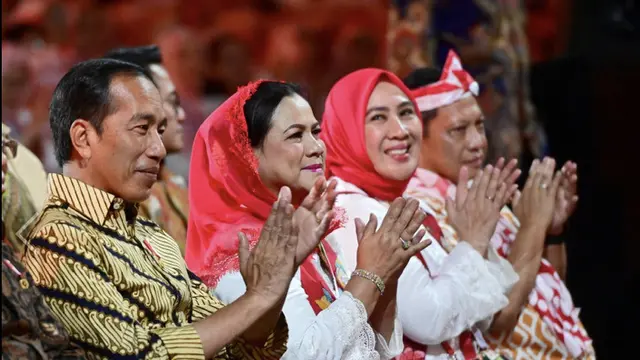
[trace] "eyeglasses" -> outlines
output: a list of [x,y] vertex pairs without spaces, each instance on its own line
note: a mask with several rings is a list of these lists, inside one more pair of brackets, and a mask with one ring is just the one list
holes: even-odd
[[2,151],[8,151],[6,155],[10,155],[14,158],[16,157],[18,148],[18,145],[17,141],[7,136],[3,136],[2,139]]

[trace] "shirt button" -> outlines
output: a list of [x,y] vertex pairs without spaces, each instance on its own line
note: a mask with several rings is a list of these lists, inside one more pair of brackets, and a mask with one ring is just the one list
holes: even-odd
[[120,210],[122,206],[122,200],[118,198],[114,200],[113,208],[116,210]]

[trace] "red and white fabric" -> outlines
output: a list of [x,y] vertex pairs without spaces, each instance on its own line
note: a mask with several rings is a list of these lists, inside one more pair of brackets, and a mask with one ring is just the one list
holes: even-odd
[[471,75],[462,68],[462,64],[459,58],[455,52],[450,50],[442,72],[441,78],[438,82],[422,87],[412,91],[414,97],[420,111],[424,112],[448,105],[466,97],[479,95],[479,85]]

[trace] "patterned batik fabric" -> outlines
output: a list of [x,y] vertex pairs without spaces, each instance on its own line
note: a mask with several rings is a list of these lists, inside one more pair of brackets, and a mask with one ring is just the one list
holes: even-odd
[[189,212],[188,195],[185,181],[183,177],[173,174],[164,166],[160,172],[158,180],[151,189],[151,195],[145,202],[141,203],[140,210],[140,215],[149,219],[155,223],[175,240],[179,247],[182,255],[184,254],[188,216]]
[[[218,299],[210,295],[207,289],[196,276],[187,269],[175,241],[154,223],[137,217],[137,206],[125,203],[122,199],[69,177],[53,174],[49,178],[50,197],[27,238],[28,244],[24,261],[50,308],[69,332],[71,339],[87,351],[89,357],[101,359],[124,358],[147,359],[205,359],[200,338],[192,323],[206,318],[224,306]],[[223,348],[217,355],[216,359],[278,359],[285,351],[289,332],[282,316],[276,329],[263,346],[255,346],[238,339]]]
[[[570,293],[549,262],[543,258],[536,281],[536,285],[522,311],[515,329],[509,333],[485,333],[485,338],[493,349],[513,359],[573,359],[575,353],[580,353],[582,348],[583,357],[588,359],[595,357],[591,341],[578,317],[578,309],[574,308]],[[445,197],[455,198],[455,185],[450,181],[428,170],[418,169],[408,187],[406,195],[417,199],[429,205],[434,211],[444,234],[443,247],[448,251],[452,251],[459,241],[456,231],[448,222],[445,204]],[[519,221],[506,206],[501,212],[501,216],[491,241],[493,246],[501,256],[506,257],[520,227]],[[571,310],[564,310],[569,314],[563,314],[563,310],[552,304],[560,304]],[[566,319],[567,323],[556,326],[559,319]]]
[[57,359],[85,359],[84,351],[74,344],[70,343],[68,334],[59,321],[55,318],[46,304],[42,295],[36,287],[31,277],[15,255],[13,249],[3,242],[2,249],[2,359],[36,359],[40,360]]

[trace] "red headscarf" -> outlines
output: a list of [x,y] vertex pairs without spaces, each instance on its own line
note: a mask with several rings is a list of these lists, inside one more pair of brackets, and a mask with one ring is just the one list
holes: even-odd
[[243,107],[246,102],[255,92],[262,81],[258,81],[241,88],[213,112],[201,125],[194,140],[190,165],[189,192],[190,215],[188,225],[185,259],[188,266],[208,284],[215,284],[224,273],[239,269],[237,232],[242,231],[248,236],[250,241],[255,242],[276,198],[262,183],[258,174],[258,162],[249,141]]
[[[186,262],[191,271],[196,272],[209,287],[215,287],[222,276],[229,272],[239,271],[238,245],[239,247],[238,232],[246,233],[251,249],[257,243],[260,232],[277,198],[261,181],[258,171],[258,162],[250,143],[244,111],[245,102],[256,92],[259,85],[265,81],[261,80],[242,87],[213,112],[200,126],[194,141],[190,166],[189,187],[189,200],[190,208],[185,255]],[[330,231],[342,225],[343,218],[336,217],[330,226]]]
[[365,139],[365,116],[370,96],[377,84],[382,81],[388,81],[402,90],[413,103],[417,113],[418,107],[410,91],[397,76],[386,70],[369,68],[353,72],[340,79],[332,88],[326,101],[322,124],[321,138],[325,143],[327,151],[326,160],[327,176],[336,176],[343,180],[355,184],[369,195],[374,198],[386,201],[391,201],[402,195],[409,182],[410,178],[403,180],[395,180],[384,178],[376,172],[374,166],[367,153]]

